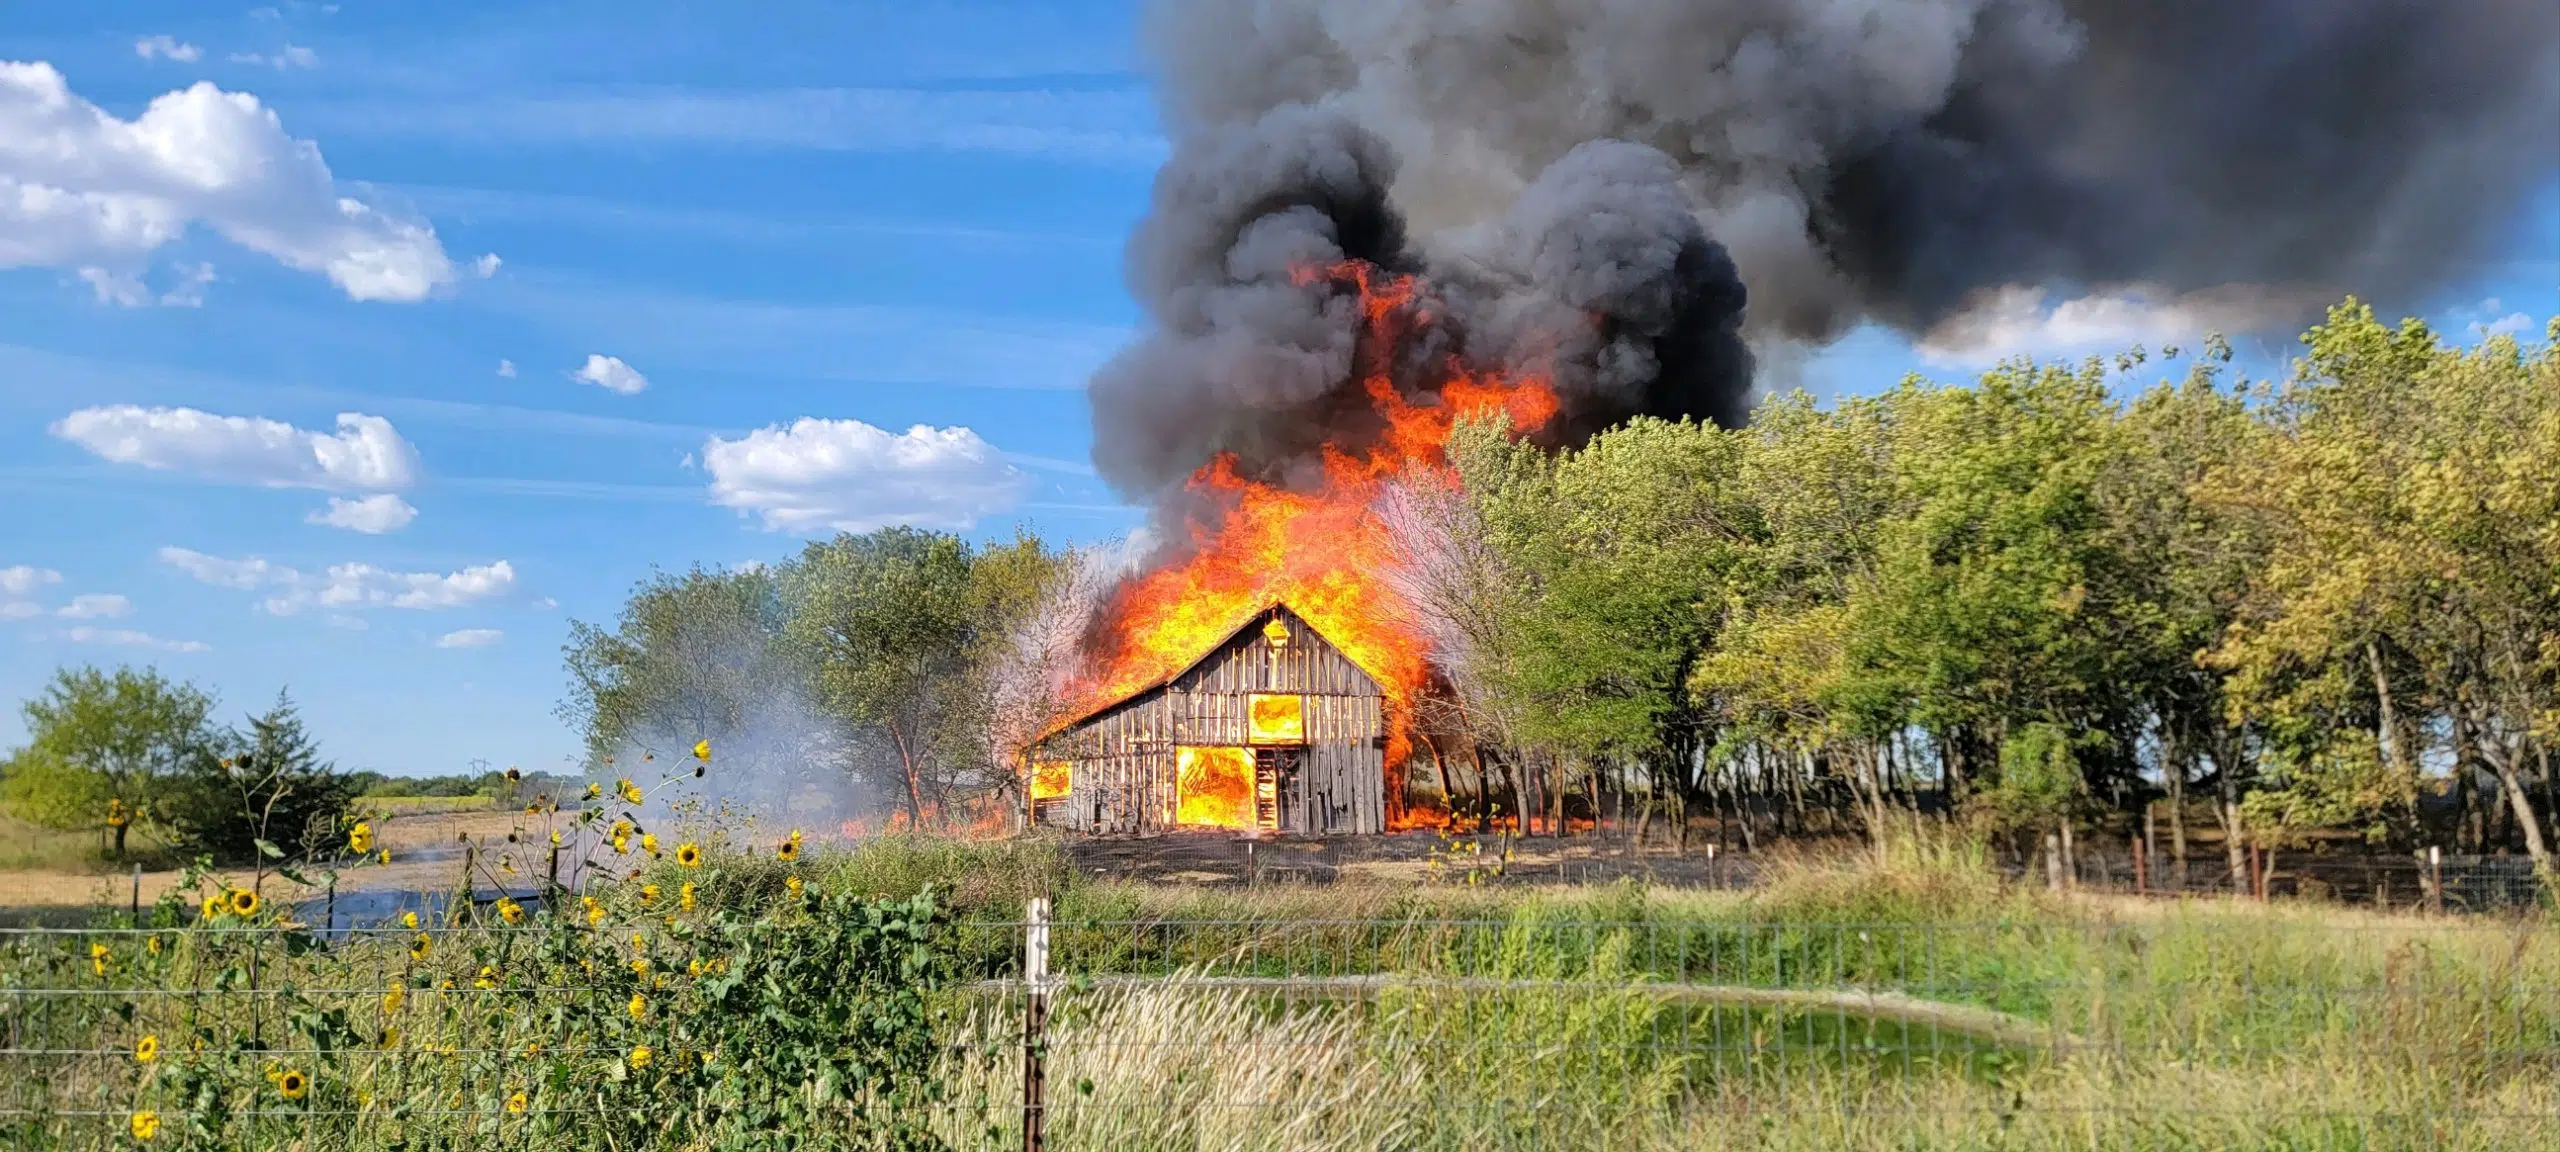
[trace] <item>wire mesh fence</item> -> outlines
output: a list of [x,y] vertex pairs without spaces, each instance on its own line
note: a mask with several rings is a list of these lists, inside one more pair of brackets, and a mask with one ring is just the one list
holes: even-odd
[[[798,904],[755,938],[691,931],[686,913],[623,906],[485,913],[321,931],[272,923],[0,931],[0,1143],[10,1147],[718,1147],[719,1111],[740,1106],[731,1080],[761,1070],[732,1017],[920,990],[913,1075],[849,1092],[893,1093],[908,1124],[891,1134],[855,1105],[814,1107],[798,1120],[811,1147],[1093,1148],[2529,1148],[2560,1142],[2560,935],[2540,921],[2173,913],[2073,920],[1745,919],[1651,909],[1639,900],[1623,908],[1526,904],[1481,915],[1167,917],[1068,911],[1035,932],[1026,918],[932,919],[907,982],[791,990],[815,999],[759,1000],[754,986],[776,956],[871,912]],[[863,1015],[811,1042],[857,1061],[883,1051],[851,1037],[883,1019]],[[1045,966],[1027,969],[1027,940],[1045,936]]]

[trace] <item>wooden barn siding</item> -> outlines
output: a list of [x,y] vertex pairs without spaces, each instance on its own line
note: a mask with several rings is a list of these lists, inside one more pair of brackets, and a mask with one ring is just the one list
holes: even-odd
[[1051,810],[1056,825],[1099,834],[1158,832],[1172,826],[1175,802],[1175,745],[1246,745],[1248,695],[1257,691],[1304,694],[1308,749],[1295,784],[1281,799],[1287,824],[1310,833],[1384,831],[1383,761],[1384,701],[1377,683],[1292,614],[1280,614],[1291,636],[1275,667],[1259,616],[1221,648],[1169,684],[1145,692],[1046,741],[1044,756],[1072,761],[1070,794]]

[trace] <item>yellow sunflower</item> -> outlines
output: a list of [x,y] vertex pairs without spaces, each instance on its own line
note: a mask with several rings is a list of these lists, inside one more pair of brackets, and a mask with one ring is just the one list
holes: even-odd
[[415,935],[409,950],[410,957],[414,960],[425,960],[432,950],[432,942],[430,937],[423,933]]
[[89,954],[94,973],[100,977],[106,974],[111,953],[107,945],[101,942],[91,944]]
[[696,906],[696,885],[692,882],[685,882],[680,886],[679,899],[679,908],[684,911],[693,911]]
[[300,1069],[286,1068],[275,1075],[274,1080],[275,1086],[280,1096],[287,1100],[300,1100],[309,1092],[310,1080]]
[[800,852],[801,842],[796,838],[780,844],[776,851],[776,858],[781,861],[788,862],[796,860]]
[[660,851],[658,840],[654,833],[644,833],[641,838],[641,844],[644,851],[654,858],[659,857]]
[[385,1013],[398,1013],[405,1002],[405,988],[395,986],[386,992],[382,998],[382,1008]]
[[797,875],[787,876],[785,883],[786,890],[791,897],[797,898],[802,895],[804,887],[802,880]]
[[529,1106],[529,1099],[527,1093],[522,1090],[518,1090],[510,1095],[505,1102],[506,1110],[511,1114],[521,1115],[527,1111]]
[[392,857],[392,853],[389,848],[385,847],[378,850],[377,857],[379,863],[385,865],[391,863]]
[[638,1021],[645,1019],[648,1009],[646,998],[640,994],[634,993],[627,1004],[627,1012],[633,1020]]
[[226,903],[219,893],[205,896],[201,906],[202,918],[206,920],[213,920],[220,916],[226,909]]
[[659,885],[652,883],[643,885],[639,892],[639,899],[643,905],[652,905],[660,898],[661,892]]
[[135,1061],[142,1064],[154,1063],[159,1053],[160,1043],[156,1035],[146,1034],[136,1042],[133,1052]]
[[239,916],[246,917],[255,915],[260,905],[260,898],[255,891],[246,889],[235,889],[229,894],[228,903],[230,910]]
[[523,906],[509,898],[501,898],[497,903],[497,910],[502,920],[510,926],[521,925],[525,915]]
[[585,787],[585,798],[589,800],[597,799],[601,797],[603,790],[600,784],[590,781]]
[[129,1121],[129,1131],[136,1141],[147,1142],[156,1138],[160,1128],[160,1119],[155,1111],[147,1110],[133,1112]]
[[627,1065],[634,1070],[644,1069],[649,1066],[653,1056],[652,1050],[645,1046],[638,1046],[631,1050],[627,1057]]
[[413,930],[417,929],[419,922],[416,912],[412,910],[402,912],[401,921],[403,927]]
[[707,739],[698,742],[693,747],[692,751],[697,760],[707,763],[711,755],[711,748],[709,743]]
[[369,822],[359,821],[350,831],[348,841],[350,850],[359,855],[369,854],[373,849],[373,829]]
[[687,842],[678,846],[676,853],[677,862],[685,868],[698,868],[702,862],[702,852],[697,843]]

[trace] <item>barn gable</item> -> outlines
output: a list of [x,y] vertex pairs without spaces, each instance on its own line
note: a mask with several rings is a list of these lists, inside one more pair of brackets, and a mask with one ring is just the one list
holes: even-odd
[[1163,681],[1059,729],[1035,746],[1035,816],[1040,822],[1100,833],[1147,833],[1187,827],[1314,833],[1382,831],[1385,823],[1385,697],[1376,681],[1288,607],[1275,605],[1253,616],[1200,658]]

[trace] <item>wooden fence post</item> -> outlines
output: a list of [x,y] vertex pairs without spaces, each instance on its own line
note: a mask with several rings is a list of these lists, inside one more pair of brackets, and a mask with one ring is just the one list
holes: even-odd
[[139,915],[139,900],[143,867],[137,860],[133,865],[131,887],[130,915],[135,926],[140,926]]
[[2133,859],[2134,889],[2137,896],[2147,895],[2147,843],[2143,837],[2134,837],[2131,842],[2130,851]]
[[1045,1030],[1049,957],[1049,899],[1035,896],[1028,902],[1024,940],[1025,1023],[1023,1093],[1023,1135],[1025,1152],[1042,1152],[1045,1105]]

